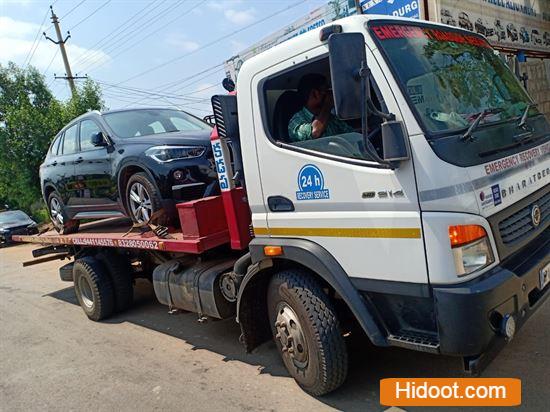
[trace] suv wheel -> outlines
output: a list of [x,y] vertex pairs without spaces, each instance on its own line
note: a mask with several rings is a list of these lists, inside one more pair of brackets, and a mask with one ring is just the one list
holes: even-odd
[[65,210],[65,206],[62,199],[56,192],[52,192],[48,198],[48,209],[52,223],[54,227],[59,233],[66,234],[73,233],[77,231],[80,223],[76,220],[72,220],[68,219]]
[[162,208],[161,197],[159,192],[156,187],[145,173],[140,172],[131,176],[128,182],[126,190],[126,198],[129,214],[133,221],[139,223],[147,222],[153,214]]

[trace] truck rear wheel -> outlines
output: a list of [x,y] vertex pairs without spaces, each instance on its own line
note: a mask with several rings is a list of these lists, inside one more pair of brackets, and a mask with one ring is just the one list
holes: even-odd
[[115,306],[114,292],[112,282],[103,264],[98,260],[91,256],[86,256],[75,261],[73,268],[73,277],[75,293],[78,301],[80,305],[89,319],[96,321],[109,317],[113,313]]
[[348,364],[346,347],[332,303],[313,276],[304,270],[284,270],[272,276],[267,295],[269,318],[275,341],[287,369],[292,376],[305,391],[313,395],[318,396],[331,392],[343,383],[347,374]]

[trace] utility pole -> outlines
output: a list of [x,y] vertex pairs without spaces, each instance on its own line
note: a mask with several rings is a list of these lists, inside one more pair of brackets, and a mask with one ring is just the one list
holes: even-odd
[[60,77],[54,75],[56,79],[66,79],[69,83],[69,84],[73,98],[76,94],[76,89],[74,81],[76,79],[85,78],[87,77],[74,77],[72,74],[67,55],[66,51],[65,46],[66,41],[71,37],[70,32],[67,32],[67,37],[63,40],[62,36],[58,18],[54,12],[52,6],[50,6],[51,12],[51,19],[54,25],[57,36],[57,42],[48,36],[43,32],[44,37],[49,40],[53,43],[60,46],[60,49],[64,64],[66,73],[66,76],[58,76]]

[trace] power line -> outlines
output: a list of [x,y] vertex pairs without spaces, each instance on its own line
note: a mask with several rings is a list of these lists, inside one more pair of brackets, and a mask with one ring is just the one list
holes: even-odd
[[166,66],[198,52],[230,37],[258,24],[259,24],[277,15],[287,11],[303,3],[308,0],[300,0],[292,5],[288,6],[265,17],[257,21],[232,32],[207,43],[199,48],[169,60],[168,61],[152,67],[141,72],[122,81],[118,83],[119,85],[142,76],[151,72],[158,69]]
[[[144,36],[131,44],[113,56],[111,56],[111,59],[114,59],[142,42],[142,40],[155,34],[161,30],[164,29],[175,21],[181,18],[190,13],[195,9],[206,2],[206,0],[203,0],[178,15],[174,18],[167,22],[162,26]],[[108,62],[102,62],[97,66],[92,69],[96,70]],[[126,41],[118,45],[118,48],[128,42],[131,38]],[[93,67],[94,63],[92,62],[88,68]],[[109,51],[111,52],[115,50],[116,48]]]
[[[155,92],[163,92],[172,88],[177,85],[181,85],[181,83],[184,83],[193,79],[197,81],[212,75],[214,74],[213,70],[220,68],[225,63],[219,63],[215,65],[202,70],[191,75],[186,76],[160,85],[155,89]],[[111,85],[109,88],[117,86],[118,87],[130,87],[128,86]],[[205,76],[203,76],[198,79],[195,78],[204,74],[205,74]],[[187,85],[179,89],[184,89],[190,85]]]
[[[107,40],[102,47],[105,46],[105,50],[97,50],[93,53],[88,56],[84,61],[94,61],[99,54],[104,53],[109,53],[111,49],[115,49],[121,40],[126,40],[132,34],[138,30],[142,29],[147,23],[150,18],[151,9],[141,16],[134,22],[129,26],[123,29],[121,32]],[[160,3],[155,6],[154,9],[157,9],[169,0],[160,0]],[[154,18],[160,14],[160,13],[170,11],[170,5],[165,9],[152,17]],[[157,0],[154,0],[149,6],[154,4]],[[92,58],[92,57],[93,54],[97,55]]]
[[[222,67],[225,64],[223,63],[218,63],[208,68],[202,70],[191,75],[186,76],[164,84],[159,85],[157,89],[164,91],[172,88],[176,86],[182,86],[176,90],[180,90],[185,88],[190,85],[183,86],[181,84],[187,82],[191,80],[197,81],[215,74],[216,70]],[[196,77],[203,75],[205,75],[197,79]]]
[[[178,3],[175,7],[168,3],[168,7],[151,17],[148,17],[147,24],[146,26],[140,25],[124,35],[122,38],[120,38],[109,47],[108,47],[102,52],[110,53],[117,49],[121,47],[129,41],[133,40],[133,34],[137,32],[142,32],[148,26],[164,17],[167,14],[174,11],[174,10],[182,5],[185,1],[185,0]],[[95,64],[98,61],[92,61],[91,64]],[[107,63],[105,62],[100,64]],[[121,40],[124,39],[124,41]]]
[[[225,63],[220,63],[211,67],[198,72],[194,74],[178,80],[168,83],[163,86],[159,86],[159,92],[163,92],[172,88],[175,84],[179,83],[183,83],[194,79],[195,82],[209,76],[213,75],[215,73],[210,73],[204,76],[200,77],[203,74],[211,71],[214,69],[221,67]],[[146,97],[133,101],[137,104],[140,103],[148,98]],[[179,91],[191,85],[191,83],[178,89]],[[130,106],[128,105],[123,107]]]
[[46,68],[42,73],[42,75],[45,75],[47,71],[48,71],[52,64],[59,52],[59,48],[58,50],[57,48],[54,54]]
[[40,42],[39,37],[41,33],[47,17],[48,15],[49,10],[47,10],[44,16],[36,34],[34,40],[28,53],[27,54],[23,63],[23,66],[27,66],[29,65]]
[[86,1],[87,0],[81,0],[80,2],[71,9],[64,15],[59,19],[61,20],[67,17],[76,9]]
[[164,94],[149,90],[144,89],[130,88],[112,85],[108,83],[99,80],[95,80],[100,84],[110,86],[110,89],[103,90],[108,93],[120,97],[133,98],[132,102],[136,102],[136,97],[141,98],[148,98],[153,100],[168,99],[183,100],[192,103],[200,103],[211,100],[209,98],[199,97],[192,97],[193,95],[220,86],[216,84],[206,86],[189,93],[176,95],[177,94]]
[[[85,61],[93,55],[100,52],[97,50],[92,50],[97,47],[98,47],[107,41],[110,40],[119,35],[114,33],[121,32],[120,34],[126,30],[124,27],[130,23],[133,20],[140,14],[144,12],[147,8],[152,7],[159,0],[154,0],[141,9],[119,26],[110,32],[90,47],[90,51],[86,53],[77,60],[76,65]],[[138,18],[138,22],[139,20],[142,18]]]
[[103,8],[113,0],[107,0],[106,2],[101,5],[92,12],[77,23],[73,26],[72,25],[71,29],[68,31],[73,30],[81,24],[86,21],[100,10]]

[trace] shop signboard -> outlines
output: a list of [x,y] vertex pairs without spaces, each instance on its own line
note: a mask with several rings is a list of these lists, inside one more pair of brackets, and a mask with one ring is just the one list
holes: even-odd
[[[469,30],[484,35],[492,45],[521,50],[550,53],[550,1],[544,0],[538,0],[526,2],[503,0],[437,0],[432,2],[439,22]],[[531,6],[524,6],[529,2]]]
[[364,14],[378,14],[419,19],[421,15],[420,12],[420,0],[362,0],[361,4]]

